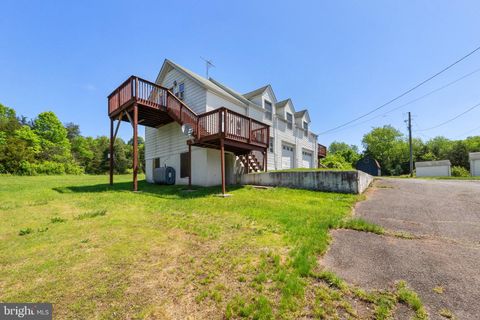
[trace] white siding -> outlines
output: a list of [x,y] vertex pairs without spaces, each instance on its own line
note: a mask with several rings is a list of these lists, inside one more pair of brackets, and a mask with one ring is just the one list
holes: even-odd
[[440,176],[450,176],[450,166],[431,166],[427,167],[417,167],[416,170],[416,176],[419,177]]
[[210,111],[221,107],[225,107],[233,111],[237,112],[241,114],[246,115],[246,107],[242,105],[239,103],[235,103],[207,90],[206,95],[206,111]]
[[480,176],[480,160],[471,160],[471,175],[474,176]]
[[194,111],[198,114],[206,112],[206,90],[196,82],[191,79],[175,69],[170,70],[161,82],[160,85],[167,88],[172,88],[174,81],[177,81],[177,85],[183,82],[185,85],[185,93],[184,102]]

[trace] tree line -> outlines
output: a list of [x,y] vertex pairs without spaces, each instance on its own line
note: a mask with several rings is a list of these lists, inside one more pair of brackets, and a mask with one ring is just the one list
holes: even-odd
[[[349,145],[343,142],[333,142],[329,147],[329,152],[327,157],[321,161],[324,166],[331,168],[349,169],[355,167],[356,162],[364,155],[368,155],[376,159],[380,164],[382,168],[382,174],[387,175],[400,175],[409,173],[409,147],[408,138],[397,129],[389,125],[381,127],[376,127],[364,135],[362,140],[362,144],[364,151],[360,154],[359,149],[356,145]],[[470,165],[468,156],[469,152],[480,152],[480,136],[471,136],[461,140],[451,140],[442,136],[438,136],[425,141],[418,138],[412,138],[413,161],[451,160],[452,168],[452,175],[461,176],[465,176],[469,174]]]
[[[91,137],[81,135],[79,125],[72,123],[63,124],[53,112],[42,112],[32,119],[21,116],[17,116],[15,110],[0,104],[0,173],[24,175],[49,174],[103,174],[109,171],[109,138],[105,136]],[[128,173],[132,168],[133,146],[133,138],[127,143],[117,136],[114,146],[114,173]],[[139,161],[142,171],[144,167],[144,138],[139,137]]]

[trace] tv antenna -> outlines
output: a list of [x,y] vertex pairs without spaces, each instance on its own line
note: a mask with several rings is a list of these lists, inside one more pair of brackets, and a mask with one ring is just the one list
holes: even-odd
[[202,57],[200,57],[201,59],[205,61],[206,65],[206,77],[208,80],[209,76],[209,70],[211,67],[215,67],[215,64],[214,66],[213,61],[206,59]]

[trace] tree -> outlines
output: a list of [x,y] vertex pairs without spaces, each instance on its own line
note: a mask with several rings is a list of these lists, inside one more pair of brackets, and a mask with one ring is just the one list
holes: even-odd
[[457,141],[453,142],[453,145],[447,158],[449,159],[453,167],[454,166],[460,166],[465,168],[468,169],[470,168],[468,151],[466,142],[459,140],[461,141]]
[[434,155],[434,159],[432,160],[443,160],[448,159],[448,157],[451,152],[451,151],[453,144],[450,140],[444,137],[440,136],[434,138],[427,141],[426,145],[428,152],[430,152]]
[[76,138],[80,136],[80,129],[79,125],[76,124],[71,122],[69,122],[65,124],[65,128],[67,131],[67,137],[70,142]]
[[403,138],[403,134],[401,132],[389,125],[373,128],[370,132],[364,135],[362,142],[365,149],[365,153],[378,160],[382,167],[382,171],[388,174],[399,174],[406,169],[402,168],[408,161],[408,145]]
[[[144,138],[141,136],[137,136],[137,141],[138,145],[143,145],[145,142]],[[133,145],[133,138],[132,138],[128,141],[128,145],[134,146]]]
[[334,141],[330,144],[329,149],[329,154],[336,154],[342,156],[345,160],[346,162],[350,163],[351,166],[355,165],[358,160],[360,159],[360,155],[358,151],[358,147],[354,145],[348,145],[347,143]]
[[471,136],[469,137],[468,137],[464,140],[466,145],[469,152],[480,152],[480,136]]
[[40,143],[42,150],[40,154],[40,159],[43,160],[63,162],[72,160],[70,147],[70,143],[67,137],[67,131],[56,115],[52,112],[44,112],[39,114],[33,123],[33,129],[40,139]]

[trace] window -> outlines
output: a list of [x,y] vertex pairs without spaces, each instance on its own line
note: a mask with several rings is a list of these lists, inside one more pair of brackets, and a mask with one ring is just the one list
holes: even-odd
[[153,165],[154,169],[156,168],[159,168],[160,166],[160,158],[155,158],[154,161],[154,167]]
[[303,127],[305,136],[308,136],[308,122],[304,121],[303,122]]
[[189,153],[187,152],[180,154],[180,178],[184,178],[189,177],[190,173],[190,160]]
[[272,120],[272,111],[273,113],[272,103],[268,101],[265,100],[264,102],[264,106],[266,111],[265,112],[265,118],[269,120]]
[[269,142],[269,152],[273,153],[274,151],[274,138],[272,137],[270,137]]
[[176,95],[179,99],[184,100],[185,89],[185,85],[184,83],[180,83],[178,86],[178,90],[176,94]]
[[287,118],[286,116],[287,120],[287,127],[288,129],[292,129],[293,127],[293,115],[290,113],[288,113],[286,114]]

